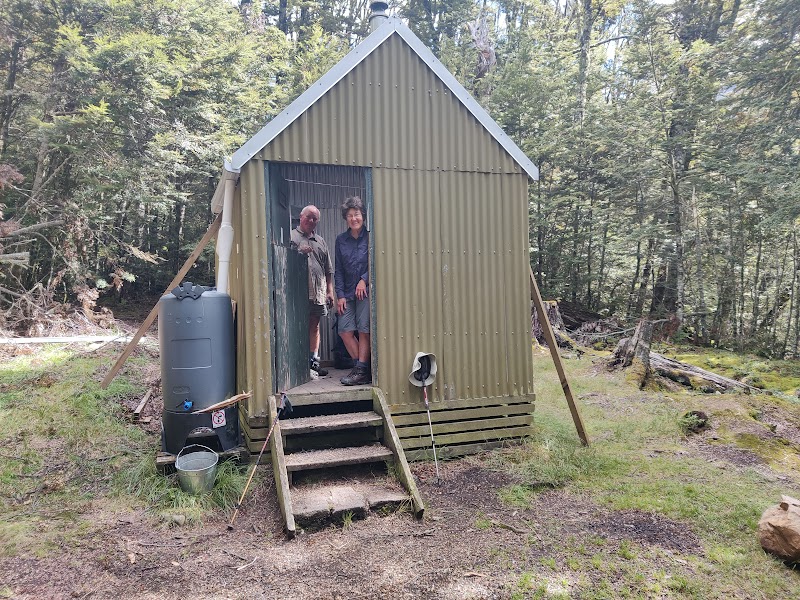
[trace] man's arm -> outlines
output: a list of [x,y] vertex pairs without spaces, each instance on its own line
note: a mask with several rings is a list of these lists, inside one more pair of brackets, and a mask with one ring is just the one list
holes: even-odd
[[326,299],[328,304],[331,305],[334,303],[333,278],[331,273],[326,273]]

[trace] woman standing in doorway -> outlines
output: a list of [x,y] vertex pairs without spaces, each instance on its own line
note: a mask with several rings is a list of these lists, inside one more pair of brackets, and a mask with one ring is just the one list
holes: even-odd
[[[340,380],[343,385],[362,385],[371,383],[370,348],[369,256],[369,233],[364,225],[366,215],[364,205],[360,198],[355,196],[346,198],[340,209],[349,229],[337,237],[335,245],[335,288],[337,299],[338,331],[351,357],[357,361],[351,372]],[[358,330],[358,339],[354,334]]]

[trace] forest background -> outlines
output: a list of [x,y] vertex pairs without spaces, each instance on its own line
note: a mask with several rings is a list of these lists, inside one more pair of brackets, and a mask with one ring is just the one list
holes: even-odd
[[[800,352],[800,181],[800,0],[603,0],[519,0],[488,3],[471,0],[404,0],[391,6],[541,169],[541,179],[530,186],[530,259],[544,294],[629,322],[644,316],[661,321],[672,337],[771,356],[797,357]],[[368,32],[366,0],[252,0],[236,5],[224,0],[3,0],[0,9],[0,329],[30,333],[48,315],[77,301],[89,316],[101,315],[99,305],[119,307],[161,294],[210,223],[209,200],[226,157],[362,40]],[[211,279],[213,253],[204,253],[196,279]]]

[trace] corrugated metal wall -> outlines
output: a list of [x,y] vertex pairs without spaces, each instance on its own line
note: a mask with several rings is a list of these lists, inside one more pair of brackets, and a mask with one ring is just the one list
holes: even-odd
[[528,275],[527,176],[474,173],[444,173],[377,169],[373,171],[374,199],[375,287],[379,366],[378,381],[392,405],[420,403],[420,392],[407,379],[413,357],[417,351],[435,352],[440,370],[429,395],[433,402],[473,398],[518,396],[532,394]]
[[237,366],[237,387],[239,392],[252,390],[253,395],[242,407],[248,419],[244,419],[245,424],[266,424],[267,401],[272,389],[272,366],[269,279],[270,269],[266,239],[266,196],[263,164],[259,161],[250,161],[242,168],[233,211],[234,241],[230,271],[230,291],[232,299],[236,302]]
[[407,169],[473,171],[491,173],[520,173],[521,169],[512,158],[398,35],[393,35],[268,145],[260,154],[261,158],[275,161],[382,167]]

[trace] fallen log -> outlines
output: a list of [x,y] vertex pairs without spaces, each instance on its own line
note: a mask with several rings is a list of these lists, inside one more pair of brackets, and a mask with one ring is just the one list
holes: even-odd
[[708,393],[737,391],[741,391],[746,393],[761,392],[759,389],[739,381],[734,380],[692,365],[668,358],[655,352],[650,352],[650,367],[653,372],[661,376],[691,388]]
[[686,363],[671,359],[649,349],[653,331],[653,322],[644,320],[638,325],[632,337],[620,340],[615,349],[609,364],[611,368],[629,369],[630,377],[643,389],[654,374],[691,388],[707,393],[741,391],[746,393],[759,392],[757,388]]
[[37,344],[62,343],[70,344],[75,343],[115,342],[129,343],[132,338],[125,335],[118,336],[108,335],[102,336],[81,335],[77,336],[57,337],[31,337],[9,338],[0,338],[0,345],[14,345]]

